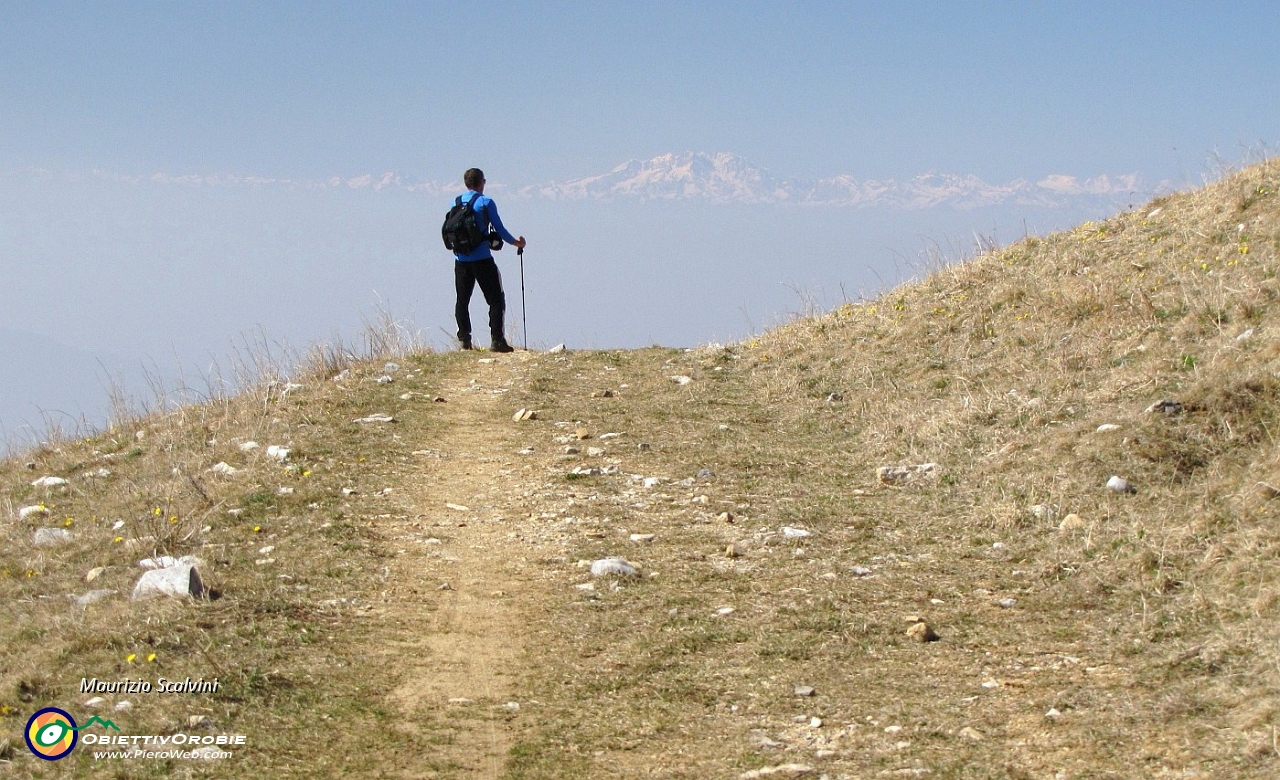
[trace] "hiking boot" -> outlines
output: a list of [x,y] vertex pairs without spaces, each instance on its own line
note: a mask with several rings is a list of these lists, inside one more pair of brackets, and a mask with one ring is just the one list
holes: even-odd
[[472,342],[468,339],[460,340],[460,350],[470,350],[474,349]]
[[491,348],[492,351],[498,353],[510,353],[514,351],[514,348],[504,340],[500,341],[494,342]]

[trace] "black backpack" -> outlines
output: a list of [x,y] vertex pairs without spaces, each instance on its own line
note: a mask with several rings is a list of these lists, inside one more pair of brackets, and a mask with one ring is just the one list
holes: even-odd
[[470,253],[488,239],[481,230],[473,204],[480,193],[475,193],[465,204],[462,200],[462,196],[458,196],[453,207],[447,212],[442,228],[442,236],[445,247],[458,255]]

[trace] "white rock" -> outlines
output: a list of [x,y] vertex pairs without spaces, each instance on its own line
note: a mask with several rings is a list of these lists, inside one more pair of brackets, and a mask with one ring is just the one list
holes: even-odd
[[1030,507],[1029,511],[1033,516],[1042,521],[1051,522],[1057,518],[1059,512],[1059,508],[1050,504],[1038,504]]
[[184,562],[171,567],[152,570],[143,574],[136,584],[131,599],[138,600],[157,596],[200,597],[207,591],[197,564],[190,562]]
[[50,513],[47,507],[41,505],[25,506],[20,509],[18,515],[20,520],[26,520],[32,517],[39,516],[48,516]]
[[279,445],[269,445],[266,450],[266,456],[278,461],[283,462],[288,460],[290,453],[290,449]]
[[1116,424],[1107,423],[1098,426],[1096,430],[1097,433],[1105,433],[1115,431],[1120,429],[1120,426]]
[[259,448],[260,445],[255,441],[247,441],[240,444],[239,447],[240,451],[244,452],[248,452]]
[[726,606],[716,610],[716,614],[720,616],[727,616],[732,614],[736,611],[735,608]]
[[1110,490],[1121,493],[1133,493],[1137,491],[1126,479],[1114,475],[1107,480],[1106,487]]
[[60,545],[71,542],[73,537],[69,530],[62,528],[40,528],[35,531],[33,540],[33,544],[38,547],[47,547]]
[[599,577],[611,575],[622,576],[638,576],[639,572],[635,566],[621,557],[611,557],[594,561],[591,565],[591,576]]
[[1248,328],[1248,329],[1239,334],[1236,338],[1236,342],[1243,342],[1249,340],[1253,336],[1255,332],[1255,328]]
[[127,701],[121,701],[114,705],[113,709],[117,711],[126,711],[132,708],[132,702],[125,700]]
[[219,462],[209,469],[211,471],[226,476],[231,476],[237,473],[240,470],[224,462]]
[[565,352],[567,348],[565,344],[561,343],[553,347],[548,350],[549,353],[554,354],[559,354]]
[[632,533],[629,538],[632,542],[652,542],[655,538],[655,534],[649,533]]
[[653,477],[649,477],[644,479],[642,484],[646,488],[652,488],[656,486],[662,482],[661,478]]
[[940,468],[935,462],[916,465],[890,466],[877,467],[877,478],[881,483],[894,485],[905,484],[921,480],[937,480]]
[[277,488],[277,495],[284,496],[291,495],[295,493],[295,488],[287,486],[282,486]]
[[606,451],[602,448],[596,447],[587,447],[586,453],[588,457],[599,457],[604,455]]
[[861,577],[866,577],[872,575],[874,570],[863,566],[856,565],[851,568],[851,572],[856,576]]
[[139,567],[150,570],[162,569],[177,565],[182,561],[171,556],[155,556],[157,557],[141,559],[138,563]]
[[84,702],[82,706],[90,708],[96,708],[107,702],[103,697],[96,696]]
[[52,476],[44,476],[30,483],[34,486],[46,488],[61,487],[68,485],[68,481],[64,478]]
[[374,423],[389,423],[397,421],[393,416],[383,413],[377,413],[364,417],[355,419],[354,422],[363,424]]
[[675,376],[671,376],[670,379],[674,382],[679,385],[686,385],[692,382],[694,380],[692,378],[686,375],[679,375]]
[[803,529],[785,526],[781,529],[784,538],[791,539],[796,539],[808,537],[812,535],[810,531]]

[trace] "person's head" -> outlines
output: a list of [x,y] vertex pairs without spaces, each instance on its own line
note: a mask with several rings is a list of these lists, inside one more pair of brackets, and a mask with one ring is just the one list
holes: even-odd
[[477,168],[470,168],[464,174],[464,184],[469,189],[479,191],[485,182],[484,172]]

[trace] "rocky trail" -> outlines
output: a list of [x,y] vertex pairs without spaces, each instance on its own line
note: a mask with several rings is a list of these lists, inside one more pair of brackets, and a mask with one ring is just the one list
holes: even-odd
[[508,752],[514,742],[526,668],[524,627],[539,584],[526,562],[530,547],[513,530],[534,510],[526,497],[543,474],[532,459],[517,460],[521,442],[504,399],[521,362],[519,357],[477,360],[473,373],[457,375],[438,391],[450,423],[441,439],[414,454],[422,468],[396,488],[411,509],[409,516],[381,519],[375,528],[395,554],[369,625],[367,655],[400,670],[402,681],[384,704],[403,715],[402,727],[424,733],[435,749],[431,754],[382,756],[374,775],[407,777],[452,776],[495,778],[502,776]]

